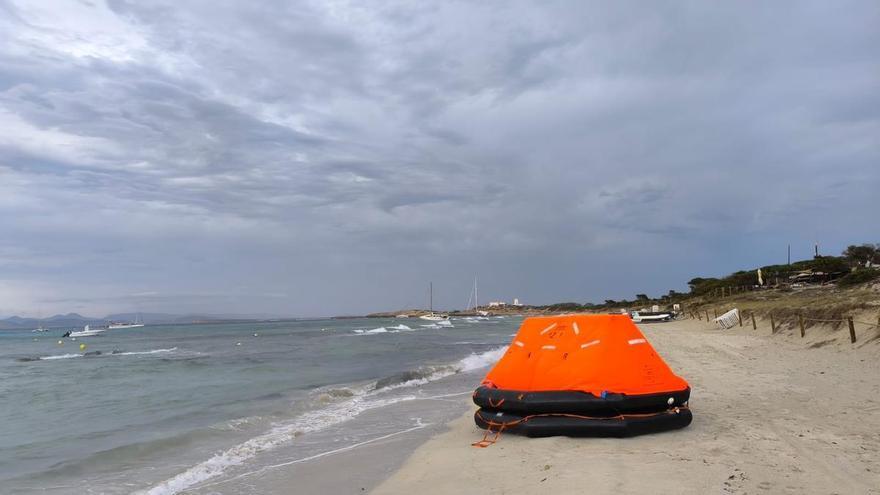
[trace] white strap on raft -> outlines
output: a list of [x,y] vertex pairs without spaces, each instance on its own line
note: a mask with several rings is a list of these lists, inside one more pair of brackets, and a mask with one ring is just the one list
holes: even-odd
[[628,344],[630,345],[634,345],[646,343],[646,340],[642,338],[638,338],[640,339],[632,339],[628,340]]
[[581,344],[580,348],[583,349],[584,349],[589,347],[600,343],[600,340],[594,340],[583,344]]
[[540,332],[540,335],[544,335],[545,334],[557,326],[557,325],[558,324],[554,323],[552,324]]

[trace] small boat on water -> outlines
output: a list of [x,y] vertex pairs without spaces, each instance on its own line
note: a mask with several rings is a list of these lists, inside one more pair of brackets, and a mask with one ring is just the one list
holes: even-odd
[[116,322],[115,322],[110,322],[107,329],[122,329],[135,328],[144,327],[143,323]]
[[419,318],[424,320],[437,322],[441,321],[445,321],[449,320],[449,316],[446,314],[438,314],[433,311],[433,287],[432,282],[429,285],[429,314],[419,316]]
[[77,331],[73,331],[69,332],[64,336],[71,337],[79,337],[96,336],[103,333],[108,329],[101,328],[95,329],[91,329],[89,325],[85,325],[83,330]]
[[108,329],[112,330],[117,329],[122,329],[137,328],[144,327],[144,323],[139,321],[139,317],[135,319],[135,322],[118,322],[110,321],[108,325]]
[[449,321],[449,316],[445,314],[439,314],[431,312],[430,314],[420,316],[420,319],[437,322],[442,321]]
[[32,330],[31,332],[34,333],[43,333],[48,331],[48,329],[44,327],[42,318],[42,314],[39,319],[39,323],[37,328]]

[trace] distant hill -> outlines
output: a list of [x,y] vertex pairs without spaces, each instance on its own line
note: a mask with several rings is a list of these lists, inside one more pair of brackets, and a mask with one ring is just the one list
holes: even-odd
[[233,322],[242,322],[281,319],[276,317],[265,317],[250,315],[219,315],[193,314],[185,315],[161,313],[118,313],[110,314],[102,318],[82,316],[76,313],[69,313],[56,315],[42,319],[13,316],[0,320],[0,330],[35,329],[41,325],[45,328],[65,328],[80,327],[86,325],[104,325],[110,321],[125,322],[139,321],[149,325]]
[[46,318],[40,319],[15,316],[0,320],[0,329],[12,329],[35,328],[41,325],[47,328],[59,328],[81,326],[88,324],[93,324],[104,323],[104,319],[85,317],[76,313],[70,313],[56,315]]

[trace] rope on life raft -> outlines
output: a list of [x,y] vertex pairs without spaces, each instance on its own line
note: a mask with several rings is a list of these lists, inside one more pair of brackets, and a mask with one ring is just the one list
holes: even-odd
[[[658,415],[655,413],[639,413],[625,414],[619,413],[614,416],[603,416],[599,417],[565,413],[542,413],[525,416],[519,419],[507,422],[499,422],[483,419],[487,426],[482,439],[470,445],[480,448],[486,448],[494,444],[499,440],[504,429],[526,422],[531,419],[541,417],[566,417],[579,419],[602,420],[609,420],[613,419],[624,420],[628,418],[650,417]],[[683,409],[689,409],[688,405],[681,406],[669,409],[665,412],[678,414]],[[497,427],[498,429],[493,431],[492,427]],[[488,437],[494,433],[491,439]]]

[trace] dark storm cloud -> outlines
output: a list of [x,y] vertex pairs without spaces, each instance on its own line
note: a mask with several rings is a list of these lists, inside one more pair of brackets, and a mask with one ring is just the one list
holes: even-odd
[[816,239],[833,252],[850,242],[877,242],[878,216],[870,212],[880,180],[879,12],[872,2],[728,3],[457,2],[256,2],[113,2],[40,4],[0,1],[0,171],[0,312],[59,309],[101,312],[132,309],[317,315],[421,304],[422,287],[433,279],[439,304],[461,306],[475,272],[488,296],[537,302],[593,300],[679,288],[694,274],[713,274],[775,261],[788,242],[809,247]]

